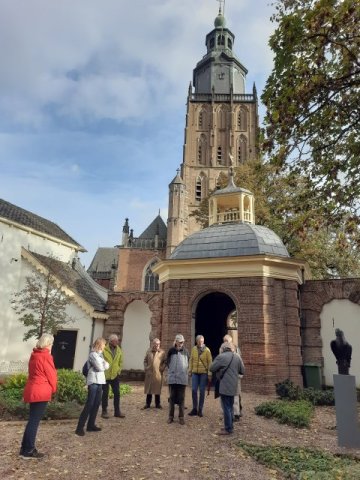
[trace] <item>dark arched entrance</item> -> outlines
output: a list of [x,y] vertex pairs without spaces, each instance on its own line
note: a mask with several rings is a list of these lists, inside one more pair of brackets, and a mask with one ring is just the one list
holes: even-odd
[[227,332],[227,320],[228,316],[236,307],[232,299],[227,294],[216,292],[204,296],[198,303],[195,313],[195,337],[200,334],[204,336],[206,345],[210,348],[211,352],[214,358],[218,353],[223,337]]

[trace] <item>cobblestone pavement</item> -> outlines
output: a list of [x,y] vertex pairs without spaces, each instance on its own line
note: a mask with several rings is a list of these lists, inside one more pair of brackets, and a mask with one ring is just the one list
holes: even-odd
[[[254,406],[270,398],[250,393],[243,393],[244,415],[236,425],[234,435],[220,438],[216,433],[222,426],[220,406],[211,393],[206,399],[203,418],[185,416],[186,425],[182,426],[177,422],[167,425],[167,389],[163,388],[163,409],[141,410],[145,399],[142,384],[132,384],[132,393],[122,398],[122,410],[126,415],[125,420],[112,417],[107,420],[98,417],[98,425],[102,427],[102,432],[87,433],[84,437],[77,437],[74,433],[76,421],[43,421],[40,425],[37,442],[38,450],[46,454],[42,460],[22,460],[18,455],[25,422],[0,422],[0,435],[2,447],[0,454],[0,479],[95,479],[99,478],[145,480],[162,478],[207,480],[246,479],[283,480],[282,475],[261,465],[245,454],[237,445],[239,440],[267,445],[274,444],[314,447],[333,452],[345,451],[337,447],[334,409],[326,406],[317,411],[311,429],[297,430],[254,415]],[[191,407],[191,391],[187,389],[186,400],[187,414]],[[360,450],[350,452],[360,456]]]

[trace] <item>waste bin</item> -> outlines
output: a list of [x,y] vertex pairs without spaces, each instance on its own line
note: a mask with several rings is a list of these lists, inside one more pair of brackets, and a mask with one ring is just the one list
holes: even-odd
[[310,387],[321,390],[320,389],[322,388],[321,367],[319,364],[313,363],[308,363],[304,364],[304,379],[305,387],[309,388]]

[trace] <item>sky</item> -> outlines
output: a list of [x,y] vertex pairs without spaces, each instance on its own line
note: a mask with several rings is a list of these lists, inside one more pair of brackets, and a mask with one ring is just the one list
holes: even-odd
[[[88,251],[80,255],[81,262],[88,267],[98,247],[112,247],[121,243],[122,227],[127,216],[135,237],[140,235],[159,212],[166,223],[168,200],[168,187],[182,161],[187,91],[196,63],[206,54],[205,37],[213,29],[220,2],[212,0],[0,0],[0,198],[55,222]],[[235,34],[234,52],[249,72],[247,76],[247,93],[251,93],[254,81],[260,96],[272,67],[272,54],[267,42],[275,27],[270,20],[273,9],[270,0],[226,0],[224,12],[228,28]]]

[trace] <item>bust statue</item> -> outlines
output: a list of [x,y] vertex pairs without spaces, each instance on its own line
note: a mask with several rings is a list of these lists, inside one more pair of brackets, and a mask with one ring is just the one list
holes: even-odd
[[331,341],[330,344],[331,349],[336,359],[336,362],[338,366],[338,374],[349,375],[349,370],[351,362],[352,347],[346,340],[343,331],[337,328],[335,331],[336,339]]

